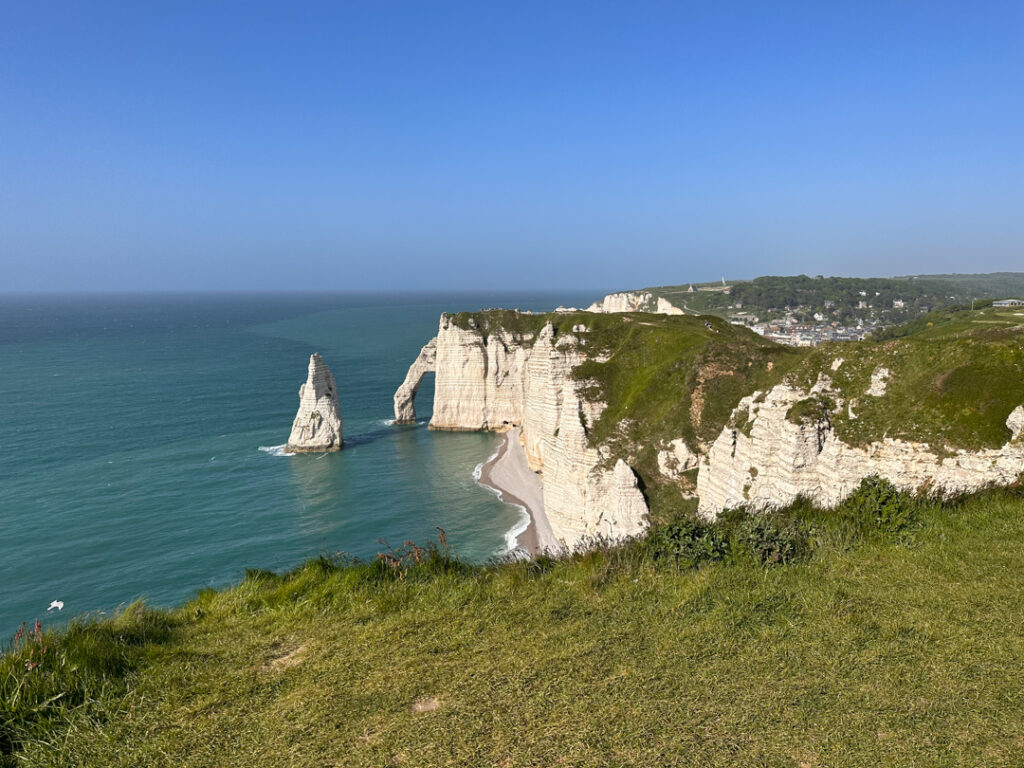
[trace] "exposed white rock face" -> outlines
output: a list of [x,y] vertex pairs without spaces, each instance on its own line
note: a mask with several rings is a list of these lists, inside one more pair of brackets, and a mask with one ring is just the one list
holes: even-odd
[[335,378],[318,353],[310,356],[307,380],[299,389],[300,403],[285,450],[289,452],[320,452],[341,450],[343,444],[342,423],[338,402]]
[[394,412],[396,424],[406,424],[415,423],[416,417],[414,405],[414,399],[425,374],[435,370],[437,338],[435,337],[424,346],[408,371],[405,379],[394,395]]
[[[632,470],[621,460],[613,465],[588,443],[585,424],[594,424],[605,404],[582,401],[570,372],[585,359],[574,333],[556,338],[553,326],[547,323],[535,338],[522,338],[501,329],[485,337],[478,331],[459,328],[449,317],[442,315],[435,347],[435,396],[431,428],[453,430],[498,430],[514,426],[522,427],[522,440],[530,467],[542,474],[544,509],[553,532],[561,544],[571,549],[597,536],[617,540],[634,536],[648,528],[647,507]],[[407,384],[415,374],[412,369],[398,392],[409,391]],[[396,392],[396,419],[399,398]]]
[[649,292],[621,292],[606,295],[602,301],[593,303],[587,310],[594,312],[615,313],[647,311],[654,297]]
[[659,452],[657,459],[660,472],[667,477],[674,480],[678,480],[684,472],[698,466],[699,457],[692,452],[682,438],[678,438],[669,442],[667,448]]
[[589,446],[585,424],[593,424],[605,405],[587,403],[579,397],[575,383],[568,375],[581,358],[567,349],[568,345],[552,345],[546,350],[542,333],[535,353],[541,362],[535,370],[545,371],[529,388],[524,412],[524,433],[529,436],[526,442],[527,453],[531,463],[542,471],[545,509],[556,537],[570,548],[597,537],[618,540],[638,535],[648,528],[646,503],[639,489],[632,469],[620,458],[610,470],[608,458],[599,449]]
[[[1024,442],[1015,440],[998,449],[959,451],[953,456],[938,456],[927,444],[893,439],[874,442],[864,448],[850,446],[838,440],[827,417],[795,424],[785,418],[790,407],[811,393],[780,383],[758,404],[753,396],[743,399],[733,414],[746,410],[750,427],[749,437],[739,430],[725,428],[700,463],[697,484],[700,511],[710,517],[726,509],[744,506],[758,510],[783,507],[802,495],[823,507],[833,507],[852,493],[865,477],[880,476],[905,492],[924,490],[942,495],[976,491],[988,486],[1011,484],[1024,470]],[[1006,422],[1012,432],[1017,412],[1024,421],[1024,408],[1017,408]]]
[[887,382],[890,375],[889,369],[879,366],[872,374],[870,385],[865,394],[875,397],[881,397],[885,395],[887,390]]
[[649,312],[672,315],[682,315],[683,311],[664,298],[658,297],[656,301],[654,295],[648,292],[621,292],[607,295],[599,302],[594,302],[586,311],[608,313],[641,312]]
[[503,428],[518,424],[522,417],[524,390],[524,367],[531,350],[526,346],[532,340],[517,338],[502,328],[485,338],[480,331],[461,329],[446,315],[442,315],[437,338],[435,365],[436,374],[434,408],[430,425],[432,429],[451,430],[482,430]]
[[657,300],[656,313],[671,315],[680,315],[684,314],[683,310],[675,306],[670,302],[660,296]]
[[1011,430],[1012,436],[1011,440],[1018,440],[1024,433],[1024,405],[1016,407],[1011,413],[1006,422],[1006,426]]

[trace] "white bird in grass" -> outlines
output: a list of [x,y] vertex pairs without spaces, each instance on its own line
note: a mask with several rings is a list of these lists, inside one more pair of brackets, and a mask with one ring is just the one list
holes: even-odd
[[52,602],[47,610],[48,612],[57,609],[58,611],[62,610],[64,606],[64,602],[56,600]]

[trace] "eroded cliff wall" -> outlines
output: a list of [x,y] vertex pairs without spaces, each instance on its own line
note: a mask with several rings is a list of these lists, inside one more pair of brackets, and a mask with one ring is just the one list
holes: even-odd
[[656,297],[651,293],[644,291],[631,291],[608,294],[600,302],[594,302],[587,311],[608,313],[647,312],[659,314],[676,315],[682,315],[683,311],[664,298]]
[[[500,430],[519,425],[530,468],[541,473],[545,512],[557,539],[570,548],[597,536],[618,540],[639,534],[648,527],[647,506],[633,470],[623,461],[614,462],[588,443],[586,425],[596,419],[604,405],[584,402],[571,372],[584,358],[579,349],[577,334],[586,333],[585,326],[577,326],[575,334],[557,335],[549,322],[536,333],[516,333],[500,327],[490,332],[457,324],[451,316],[442,315],[434,346],[435,396],[430,428],[440,430]],[[406,420],[411,410],[411,380],[417,383],[428,365],[425,353],[420,354],[395,398],[396,421]]]
[[[825,508],[835,506],[849,496],[866,477],[877,476],[888,480],[901,490],[949,496],[1013,482],[1024,472],[1024,442],[1021,438],[1024,407],[1016,408],[1007,420],[1009,442],[997,449],[938,451],[926,443],[887,438],[861,447],[845,444],[835,433],[827,407],[811,408],[809,416],[794,415],[793,409],[818,397],[832,395],[827,377],[823,377],[808,391],[785,383],[743,399],[734,412],[733,422],[743,427],[727,426],[700,461],[697,482],[700,512],[710,516],[730,508],[744,507],[760,510],[782,507],[802,496]],[[868,396],[885,397],[875,376]],[[822,399],[838,409],[849,406],[840,399]]]

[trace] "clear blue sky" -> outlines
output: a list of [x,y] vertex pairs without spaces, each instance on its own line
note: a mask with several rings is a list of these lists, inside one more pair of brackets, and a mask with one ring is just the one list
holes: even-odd
[[47,2],[5,2],[0,17],[0,290],[265,289],[621,288],[701,279],[796,273],[857,275],[1024,269],[1024,2],[556,2],[229,2]]

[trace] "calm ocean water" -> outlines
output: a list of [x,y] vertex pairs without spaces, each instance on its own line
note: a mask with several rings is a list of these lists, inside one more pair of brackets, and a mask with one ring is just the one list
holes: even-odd
[[[468,294],[443,296],[304,295],[0,297],[0,638],[9,637],[23,620],[57,624],[74,615],[107,611],[141,597],[161,607],[183,601],[204,586],[223,586],[239,579],[245,567],[286,569],[318,554],[340,552],[371,558],[382,548],[377,540],[425,542],[444,527],[457,553],[479,561],[501,552],[521,513],[476,484],[471,473],[497,446],[494,435],[428,432],[433,381],[426,380],[417,399],[419,426],[389,427],[392,395],[422,344],[434,334],[440,312],[493,306],[550,309],[560,303],[589,303],[593,295]],[[337,455],[280,456],[266,449],[286,442],[310,352],[320,352],[337,377],[347,449]],[[53,599],[66,603],[61,615],[45,612]]]

